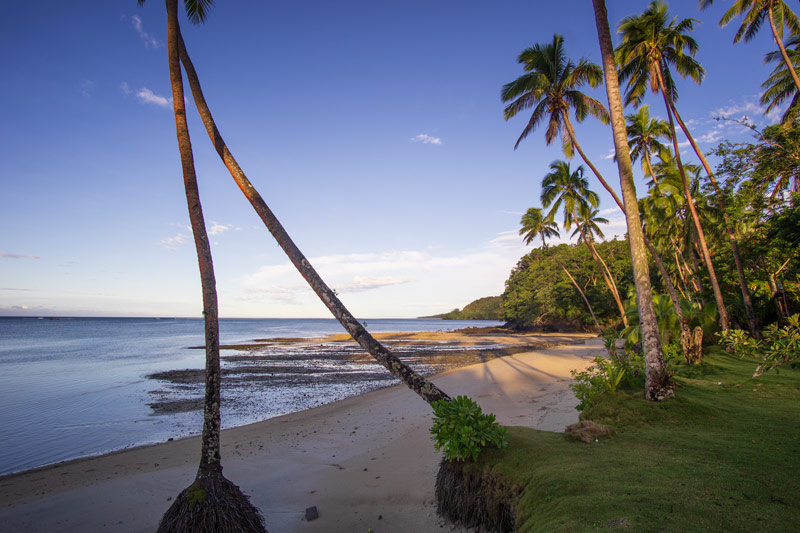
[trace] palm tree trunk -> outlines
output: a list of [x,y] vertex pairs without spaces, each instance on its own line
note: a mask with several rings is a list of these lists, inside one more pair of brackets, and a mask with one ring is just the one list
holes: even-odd
[[580,294],[586,305],[592,317],[596,327],[602,333],[602,329],[596,317],[592,307],[586,296],[584,292],[563,264],[556,260],[557,263],[562,269],[573,284]]
[[750,293],[746,279],[741,255],[727,210],[727,205],[722,191],[707,160],[695,141],[684,122],[681,118],[673,102],[670,101],[670,105],[676,119],[700,160],[715,190],[718,202],[723,212],[724,224],[730,243],[734,259],[746,314],[751,335],[755,337],[759,337],[758,326]]
[[204,419],[202,434],[202,448],[198,474],[221,473],[220,448],[220,372],[218,310],[213,264],[208,236],[206,231],[194,165],[192,149],[186,118],[183,86],[178,53],[178,39],[179,32],[177,12],[177,0],[167,0],[168,22],[168,48],[169,68],[178,143],[179,147],[188,209],[197,253],[203,296],[203,311],[205,327],[206,363],[205,382]]
[[628,328],[628,320],[616,285],[611,274],[602,258],[601,258],[584,231],[579,226],[579,230],[581,234],[582,239],[589,249],[593,259],[597,265],[618,307],[624,326]]
[[[696,252],[696,246],[694,242],[690,242],[687,252],[688,252],[692,266],[693,283],[697,288],[701,295],[700,298],[702,307],[706,306],[705,296],[704,298],[705,288],[703,282],[700,276],[700,266],[698,263],[698,255]],[[690,234],[696,239],[696,231],[694,231]]]
[[[565,113],[565,126],[572,143],[584,161],[591,169],[603,186],[609,193],[615,201],[620,209],[625,215],[625,208],[622,202],[608,182],[607,182],[599,171],[592,163],[583,151],[577,140],[575,133],[568,116]],[[683,318],[679,300],[674,289],[674,285],[671,280],[656,249],[651,244],[646,234],[643,233],[643,238],[646,246],[655,260],[663,280],[672,300],[673,306],[682,323]],[[627,325],[627,320],[623,310],[622,314],[623,322]],[[651,175],[657,184],[655,176],[650,168]]]
[[369,334],[325,283],[291,239],[286,231],[241,169],[226,145],[216,125],[203,95],[199,80],[180,34],[179,37],[180,59],[185,68],[195,103],[214,147],[235,181],[271,233],[293,264],[325,305],[355,341],[394,375],[429,403],[440,400],[450,400],[449,396],[405,364]]
[[[663,262],[654,246],[651,244],[646,234],[642,233],[645,245],[654,259],[673,303],[673,307],[682,325],[685,325],[679,299],[669,274],[664,267]],[[568,115],[565,115],[565,125],[571,141],[573,145],[579,153],[584,161],[591,169],[603,186],[610,194],[625,215],[625,207],[613,189],[603,177],[599,171],[592,163],[583,151],[577,140],[574,130],[569,119]],[[655,183],[658,182],[650,166],[648,158],[647,163]],[[623,320],[627,328],[627,319],[620,303]],[[616,292],[616,298],[619,303],[619,296]]]
[[679,278],[682,286],[681,291],[685,298],[688,300],[691,293],[686,278],[682,265],[678,256],[677,250],[673,250],[673,254]]
[[646,169],[648,173],[652,178],[655,186],[659,184],[656,176],[653,170],[648,152],[645,150],[643,157],[645,164]]
[[779,319],[779,323],[783,323],[785,319],[786,315],[783,305],[783,303],[780,297],[776,277],[771,271],[768,276],[768,284],[773,301],[775,302],[778,313]]
[[713,293],[716,301],[720,317],[720,321],[722,330],[726,331],[730,328],[729,319],[727,312],[707,245],[704,233],[692,197],[680,155],[674,124],[672,109],[671,100],[665,88],[660,70],[657,70],[658,82],[667,110],[672,135],[673,147],[675,151],[676,162],[678,166],[688,207],[697,232],[699,242],[709,275]]
[[767,8],[770,24],[774,39],[779,48],[780,51],[788,70],[791,75],[799,94],[800,92],[800,79],[788,55],[780,37],[775,23],[772,8]]
[[609,193],[623,212],[624,213],[625,209],[623,203],[610,185],[606,181],[598,170],[589,159],[583,151],[577,140],[574,130],[569,119],[568,114],[564,113],[564,123],[571,141],[574,146],[583,160],[590,168],[601,183],[602,185]]
[[664,281],[668,293],[671,299],[674,311],[678,319],[681,331],[681,346],[684,357],[689,361],[691,348],[685,340],[691,338],[691,333],[689,329],[689,320],[684,317],[679,297],[670,277],[663,262],[648,239],[645,239],[645,243],[654,259]]
[[592,0],[595,16],[609,105],[622,194],[628,209],[624,209],[629,235],[635,286],[642,333],[646,374],[645,399],[659,401],[674,396],[674,392],[664,360],[652,296],[644,237],[640,220],[629,150],[625,120],[619,89],[619,85],[605,4],[604,0]]

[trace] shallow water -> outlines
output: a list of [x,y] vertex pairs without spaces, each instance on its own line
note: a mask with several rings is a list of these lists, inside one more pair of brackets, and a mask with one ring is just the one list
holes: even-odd
[[[75,458],[199,433],[203,417],[199,411],[172,411],[159,415],[148,405],[158,401],[182,399],[190,402],[202,396],[202,384],[195,383],[180,384],[146,378],[150,374],[179,369],[203,369],[205,352],[187,348],[203,344],[203,320],[175,319],[65,318],[56,320],[0,317],[0,440],[0,475]],[[298,366],[298,359],[314,379],[237,379],[237,372],[230,372],[223,387],[223,427],[238,426],[326,403],[393,383],[377,365],[355,365],[331,358],[332,350],[341,355],[342,346],[318,348],[298,354],[296,346],[277,346],[257,353],[270,358],[270,364]],[[222,344],[233,344],[268,338],[317,337],[345,331],[334,319],[223,319],[220,324]],[[426,319],[368,319],[366,324],[371,332],[406,332],[448,330],[498,324],[490,321],[446,321]],[[226,349],[223,354],[223,370],[249,365],[253,353]]]

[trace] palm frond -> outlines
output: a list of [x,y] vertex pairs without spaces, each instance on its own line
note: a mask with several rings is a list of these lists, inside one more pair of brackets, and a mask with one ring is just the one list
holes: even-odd
[[205,21],[210,10],[214,3],[214,0],[184,0],[184,4],[188,18],[191,22],[196,24],[205,22]]

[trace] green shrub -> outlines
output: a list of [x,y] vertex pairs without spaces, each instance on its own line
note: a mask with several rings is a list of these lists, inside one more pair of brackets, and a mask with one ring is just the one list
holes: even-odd
[[569,386],[579,401],[577,408],[580,412],[595,404],[598,398],[603,394],[614,395],[619,388],[634,388],[638,386],[644,373],[644,365],[643,358],[629,351],[626,358],[607,359],[599,355],[594,358],[595,364],[579,372],[572,369],[571,374],[575,382]]
[[792,367],[800,365],[800,315],[796,314],[787,319],[787,326],[780,328],[775,324],[770,325],[762,332],[763,340],[754,339],[741,330],[729,330],[721,335],[721,343],[728,349],[741,356],[752,356],[762,360],[752,376],[755,378],[768,371],[788,363]]
[[679,343],[675,342],[666,345],[662,345],[664,361],[668,363],[679,364],[684,360],[682,348]]
[[459,396],[450,400],[442,400],[432,403],[434,414],[433,425],[430,431],[437,451],[443,451],[447,460],[463,461],[469,458],[475,461],[482,448],[491,445],[501,448],[507,446],[506,429],[495,422],[495,414],[483,414],[481,409],[474,400],[466,396]]

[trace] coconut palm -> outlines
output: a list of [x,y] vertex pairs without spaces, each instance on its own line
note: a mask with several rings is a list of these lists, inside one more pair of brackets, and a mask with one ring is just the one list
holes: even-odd
[[519,233],[527,246],[537,237],[541,239],[543,247],[547,248],[546,238],[559,237],[557,225],[552,218],[544,218],[541,209],[532,207],[528,209],[522,217],[520,222],[521,226]]
[[585,85],[596,87],[602,80],[602,72],[599,66],[582,57],[576,64],[565,56],[563,36],[555,34],[552,43],[535,45],[521,52],[518,59],[526,73],[504,86],[501,93],[502,102],[511,102],[504,110],[504,119],[508,120],[523,111],[533,108],[533,112],[515,145],[515,149],[533,130],[546,121],[545,141],[549,146],[557,136],[561,137],[563,153],[568,157],[572,157],[575,150],[621,207],[621,202],[595,166],[587,156],[578,142],[569,114],[574,111],[576,121],[582,122],[589,114],[608,124],[608,113],[602,103],[578,90]]
[[641,158],[643,172],[651,177],[656,186],[658,181],[652,167],[651,154],[660,154],[669,150],[659,139],[670,139],[671,134],[668,122],[650,117],[648,105],[644,105],[634,114],[627,115],[627,132],[632,163]]
[[[559,236],[557,226],[551,217],[543,217],[541,208],[531,208],[528,209],[521,219],[521,226],[519,233],[523,238],[526,245],[530,244],[536,237],[541,237],[543,248],[547,249],[546,238]],[[598,330],[602,330],[591,305],[583,290],[565,266],[553,256],[557,264],[561,268],[580,294],[588,309]]]
[[[626,216],[640,324],[641,324],[646,376],[645,398],[652,401],[660,401],[675,395],[664,360],[650,282],[646,247],[638,208],[624,210]],[[607,13],[604,0],[592,0],[601,55],[617,162],[620,179],[621,191],[626,205],[633,206],[638,205],[633,177],[633,172],[627,140],[627,133]]]
[[[254,532],[265,531],[262,516],[240,489],[222,475],[220,448],[220,378],[218,306],[212,257],[201,205],[185,111],[185,105],[178,49],[178,37],[179,33],[177,0],[167,0],[169,70],[177,135],[189,214],[198,258],[203,298],[206,356],[205,389],[201,458],[194,482],[177,497],[160,521],[159,531],[243,531]],[[184,3],[190,19],[198,23],[204,19],[211,0]]]
[[609,224],[608,219],[599,216],[599,210],[595,208],[591,208],[584,206],[580,206],[573,221],[576,228],[573,232],[572,237],[578,237],[578,243],[584,242],[593,244],[596,236],[603,240],[605,236],[598,224]]
[[[788,68],[787,68],[780,51],[772,51],[765,55],[765,64],[775,64],[769,77],[761,86],[764,90],[760,100],[761,104],[766,106],[765,113],[768,113],[782,105],[786,100],[790,100],[789,105],[783,114],[781,120],[782,124],[788,124],[797,117],[800,110],[800,94]],[[786,52],[795,68],[800,64],[800,36],[794,34],[785,44]]]
[[[666,107],[672,138],[675,159],[682,178],[684,191],[700,243],[719,313],[722,330],[729,330],[729,319],[700,220],[692,200],[676,137],[673,116],[675,116],[699,156],[712,180],[716,184],[708,164],[682,120],[678,119],[674,103],[677,98],[677,91],[671,72],[671,66],[681,77],[688,77],[699,83],[704,75],[704,69],[693,57],[698,48],[696,41],[687,33],[693,30],[694,19],[668,20],[666,3],[654,0],[641,15],[627,17],[620,23],[619,31],[622,35],[622,40],[615,53],[617,62],[620,66],[620,80],[627,81],[626,102],[639,106],[648,88],[655,94],[661,93]],[[740,284],[748,302],[749,296],[742,267],[740,274]],[[733,246],[736,242],[732,230],[728,228]],[[718,201],[725,202],[720,191]]]
[[[800,79],[786,49],[783,44],[784,28],[789,28],[792,34],[800,34],[800,22],[792,10],[781,0],[735,0],[733,4],[723,16],[719,23],[720,27],[724,27],[737,17],[742,16],[742,23],[734,37],[734,43],[738,43],[743,37],[746,42],[752,40],[759,31],[765,18],[768,19],[774,40],[778,46],[779,50],[788,72],[797,90],[800,91]],[[702,10],[712,4],[714,0],[699,0],[699,6]]]
[[[571,171],[569,163],[564,161],[554,161],[550,166],[551,171],[543,178],[541,198],[542,206],[551,208],[546,218],[553,218],[558,210],[562,208],[565,229],[570,229],[573,223],[578,224],[582,213],[590,212],[600,204],[598,194],[588,188],[588,181],[584,175],[583,167],[579,166],[575,171]],[[627,328],[627,318],[623,304],[612,276],[590,241],[586,241],[587,246],[603,277],[618,307],[623,322]]]

